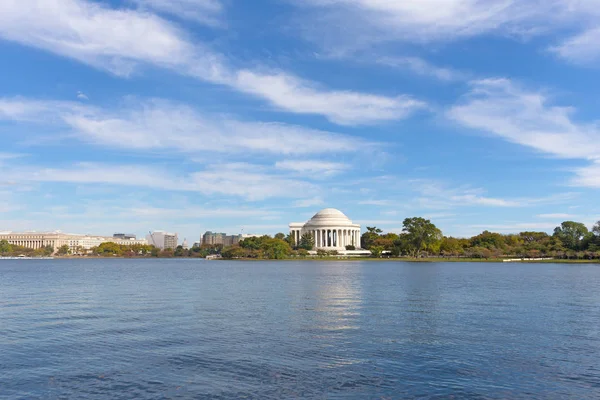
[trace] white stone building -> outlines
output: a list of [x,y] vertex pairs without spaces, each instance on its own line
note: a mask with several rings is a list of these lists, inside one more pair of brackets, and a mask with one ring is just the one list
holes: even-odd
[[146,239],[149,245],[153,245],[157,248],[162,250],[166,249],[170,249],[175,250],[178,245],[178,233],[170,233],[162,231],[155,231],[147,235]]
[[47,246],[51,246],[55,251],[63,245],[67,245],[73,253],[90,250],[91,248],[96,247],[105,242],[113,242],[119,244],[131,245],[136,244],[147,244],[147,240],[129,239],[122,239],[111,237],[71,234],[67,234],[60,232],[0,232],[0,240],[6,240],[9,244],[21,246],[33,249],[38,249]]
[[345,251],[347,246],[354,246],[358,249],[360,246],[361,226],[357,224],[353,224],[349,218],[337,209],[328,208],[316,213],[307,223],[293,223],[289,224],[290,234],[298,245],[301,239],[304,234],[308,233],[313,236],[315,243],[315,249]]

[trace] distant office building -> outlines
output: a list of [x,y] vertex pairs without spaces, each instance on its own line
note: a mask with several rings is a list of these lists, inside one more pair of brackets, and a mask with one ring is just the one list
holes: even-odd
[[129,234],[119,233],[115,233],[114,235],[113,233],[113,238],[117,239],[126,240],[135,240],[137,239],[135,234]]
[[242,240],[252,237],[257,237],[261,235],[242,234],[236,235],[228,235],[225,233],[215,233],[208,231],[202,236],[202,245],[217,245],[230,246],[238,244]]
[[155,231],[146,236],[147,244],[153,245],[158,248],[162,250],[167,249],[175,249],[178,245],[178,237],[177,233],[170,233],[162,231]]
[[207,231],[202,237],[202,244],[207,245],[223,245],[224,243],[224,238],[227,236],[226,233],[214,233],[210,231]]

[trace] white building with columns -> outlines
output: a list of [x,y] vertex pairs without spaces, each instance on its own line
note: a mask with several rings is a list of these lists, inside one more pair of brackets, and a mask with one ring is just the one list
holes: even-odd
[[361,226],[357,224],[353,224],[351,220],[339,210],[331,208],[327,208],[318,212],[307,223],[293,223],[289,224],[290,234],[298,245],[301,239],[304,234],[308,233],[313,236],[315,243],[315,249],[345,251],[347,246],[354,246],[358,249],[360,246]]

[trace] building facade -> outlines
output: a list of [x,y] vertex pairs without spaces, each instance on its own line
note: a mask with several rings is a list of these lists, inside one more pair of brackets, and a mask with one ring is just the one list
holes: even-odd
[[230,246],[237,245],[241,241],[248,238],[261,236],[260,235],[244,234],[232,235],[228,235],[225,233],[215,233],[208,231],[202,236],[202,244],[211,245],[217,245]]
[[14,245],[21,246],[32,249],[39,249],[50,245],[55,251],[64,245],[68,246],[72,253],[77,253],[89,250],[103,243],[110,242],[127,245],[140,244],[144,245],[147,244],[147,240],[129,239],[120,239],[111,237],[84,235],[68,234],[60,232],[0,232],[0,240],[6,240],[9,244]]
[[320,211],[305,223],[291,223],[289,226],[290,230],[290,234],[297,246],[304,234],[311,234],[314,239],[315,245],[315,249],[330,250],[336,250],[341,251],[346,250],[346,246],[354,246],[357,250],[360,246],[361,227],[357,224],[353,224],[351,220],[339,210],[330,208]]
[[167,249],[176,249],[178,245],[178,233],[170,233],[162,231],[155,231],[146,236],[147,243],[156,247],[162,250]]

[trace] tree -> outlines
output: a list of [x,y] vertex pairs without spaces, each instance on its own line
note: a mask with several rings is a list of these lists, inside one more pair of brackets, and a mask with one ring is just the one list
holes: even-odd
[[361,237],[361,247],[368,250],[372,246],[375,241],[379,237],[382,232],[382,230],[378,228],[374,227],[367,227],[367,232],[364,233]]
[[273,237],[280,240],[285,240],[286,236],[284,233],[278,233]]
[[176,257],[183,257],[187,255],[187,253],[183,247],[182,245],[178,245],[175,250],[174,255]]
[[70,249],[69,246],[65,244],[65,245],[60,246],[57,251],[57,254],[60,255],[66,255],[70,253]]
[[410,253],[413,257],[418,257],[422,250],[430,250],[439,246],[443,236],[441,231],[429,220],[418,217],[414,217],[412,218],[406,218],[403,222],[403,231],[407,234],[406,238],[408,242]]
[[372,257],[376,258],[380,258],[382,254],[382,252],[386,249],[382,246],[372,246],[370,250],[371,252]]
[[10,244],[5,240],[1,240],[0,243],[0,254],[10,254],[13,250],[13,246]]
[[582,240],[586,235],[589,231],[584,224],[572,221],[566,221],[561,224],[561,226],[554,229],[554,236],[560,239],[564,246],[569,249],[574,250],[580,249]]
[[122,255],[124,250],[121,245],[118,244],[113,242],[104,242],[99,245],[96,249],[96,253],[99,255],[109,256],[116,255]]
[[598,221],[594,226],[592,229],[592,232],[595,236],[600,237],[600,221]]
[[315,241],[313,235],[309,233],[306,233],[302,235],[298,248],[306,250],[312,250],[315,246]]
[[292,251],[292,250],[288,243],[282,240],[276,239],[272,239],[266,243],[263,250],[266,257],[270,259],[285,259],[289,257]]
[[246,250],[239,246],[235,245],[227,248],[222,251],[222,257],[228,259],[232,259],[241,258],[245,257],[246,253]]

